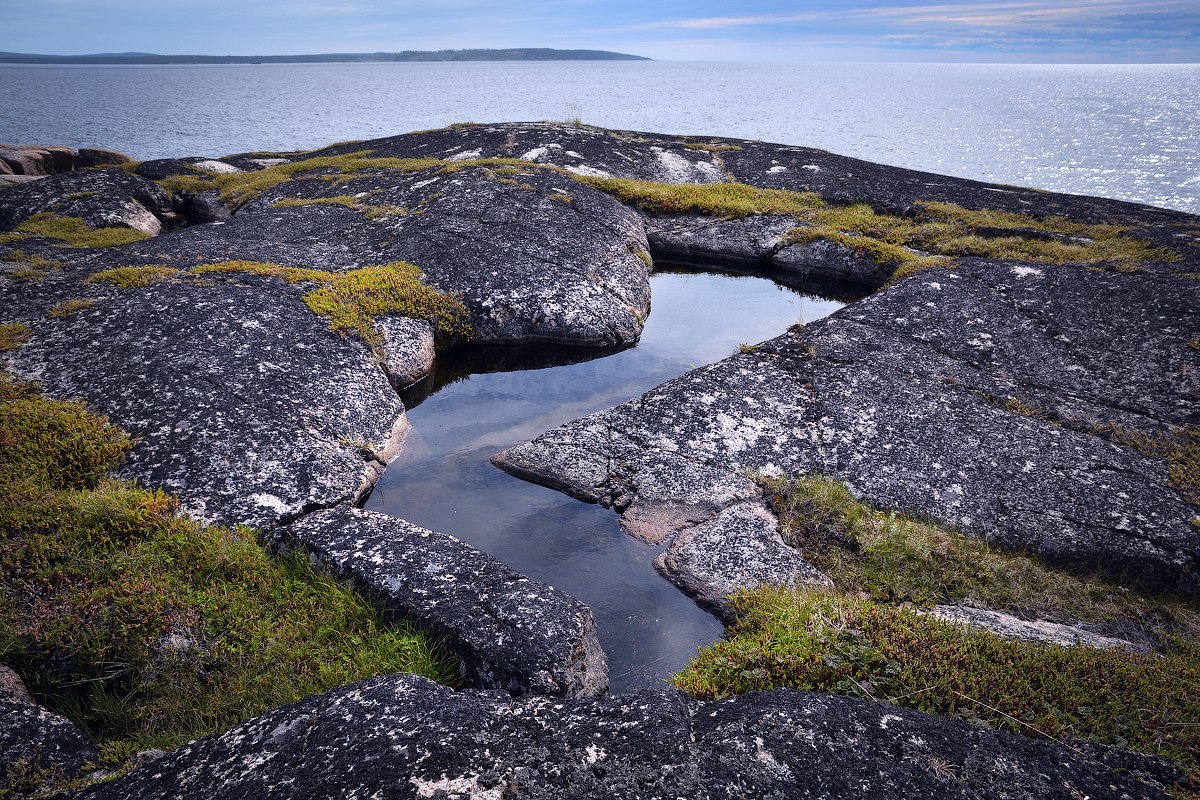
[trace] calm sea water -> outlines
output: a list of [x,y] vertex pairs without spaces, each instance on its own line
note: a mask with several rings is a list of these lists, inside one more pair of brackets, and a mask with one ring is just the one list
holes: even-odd
[[377,137],[464,121],[562,120],[578,116],[588,123],[609,127],[686,134],[723,135],[818,147],[870,160],[970,178],[1125,199],[1200,213],[1200,65],[1073,66],[1055,65],[765,64],[656,62],[537,62],[109,67],[0,66],[0,142],[114,146],[140,159],[180,155],[221,155],[240,151],[306,149],[341,140]]

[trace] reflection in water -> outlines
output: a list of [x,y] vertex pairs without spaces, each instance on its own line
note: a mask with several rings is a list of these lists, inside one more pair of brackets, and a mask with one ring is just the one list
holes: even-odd
[[450,533],[497,557],[525,575],[568,592],[592,607],[609,664],[613,692],[656,685],[690,661],[698,648],[720,637],[721,625],[660,576],[650,563],[660,549],[639,543],[620,531],[615,513],[507,475],[489,464],[490,455],[573,419],[624,402],[692,368],[729,356],[739,345],[774,337],[799,320],[810,322],[832,313],[843,304],[799,294],[764,279],[700,273],[655,273],[652,280],[653,309],[637,346],[602,357],[595,351],[569,353],[547,367],[546,352],[475,350],[448,361],[431,381],[437,390],[406,398],[413,427],[403,452],[390,466],[367,501],[367,507],[400,517],[418,525]]

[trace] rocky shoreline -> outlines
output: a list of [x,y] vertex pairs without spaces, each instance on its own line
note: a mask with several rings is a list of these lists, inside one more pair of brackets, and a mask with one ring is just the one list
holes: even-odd
[[[1194,599],[1200,586],[1200,542],[1189,443],[1200,436],[1200,219],[1177,211],[965,181],[863,162],[812,149],[737,140],[704,140],[549,124],[464,125],[312,151],[128,163],[76,153],[55,168],[56,148],[0,152],[2,163],[53,173],[0,190],[0,321],[21,332],[3,367],[55,399],[81,399],[139,438],[122,476],[177,494],[185,511],[209,523],[254,525],[279,550],[302,550],[393,614],[442,635],[460,660],[467,691],[455,694],[422,679],[388,675],[276,711],[86,792],[90,796],[345,796],[394,789],[400,796],[563,796],[571,786],[622,796],[832,796],[860,785],[862,795],[995,796],[1004,777],[1040,775],[1005,788],[1014,796],[1158,796],[1181,777],[1161,761],[1114,751],[1081,752],[860,700],[782,691],[707,705],[665,690],[604,700],[606,669],[589,608],[454,539],[354,507],[402,445],[409,425],[397,391],[427,375],[437,353],[467,338],[485,345],[631,346],[652,306],[648,278],[654,261],[712,266],[867,299],[675,379],[620,406],[565,425],[494,457],[501,469],[617,510],[628,534],[666,546],[655,567],[709,610],[730,619],[729,595],[758,584],[828,586],[832,581],[785,538],[756,478],[802,473],[836,477],[870,505],[929,520],[1003,550],[1031,553],[1064,570]],[[59,741],[64,720],[23,712],[2,732],[3,741]],[[78,752],[42,750],[46,763],[77,770],[90,743],[79,737]],[[411,264],[419,270],[420,298],[392,297]],[[381,765],[352,780],[343,776],[368,751]],[[462,305],[463,323],[454,320],[441,297]],[[988,624],[984,608],[957,618]]]

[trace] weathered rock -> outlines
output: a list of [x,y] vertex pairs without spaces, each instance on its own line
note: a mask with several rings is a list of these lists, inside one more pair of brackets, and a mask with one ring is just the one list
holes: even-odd
[[91,227],[129,227],[153,236],[162,231],[162,217],[171,211],[171,201],[161,187],[149,181],[120,169],[108,169],[65,173],[32,182],[7,190],[0,205],[0,229],[11,229],[35,214],[49,212],[62,216],[80,217]]
[[5,162],[13,174],[40,176],[51,175],[71,171],[75,164],[75,151],[69,147],[57,146],[0,145],[0,161]]
[[384,358],[383,365],[394,385],[400,388],[407,387],[429,375],[433,368],[435,357],[435,343],[434,328],[428,321],[396,316],[379,318],[375,323],[384,336],[383,352]]
[[134,163],[133,159],[126,154],[116,150],[106,148],[87,147],[78,149],[76,154],[75,163],[76,168],[82,168],[108,166],[117,166]]
[[222,203],[218,193],[210,190],[185,199],[182,205],[182,213],[191,224],[204,224],[216,222],[228,222],[233,214],[230,209]]
[[1079,645],[1105,649],[1122,648],[1139,651],[1153,650],[1153,644],[1143,636],[1133,640],[1105,635],[1080,624],[1065,624],[1043,619],[1027,620],[1002,611],[961,605],[939,605],[928,611],[931,615],[941,619],[988,630],[1004,637],[1029,641],[1058,643],[1066,646]]
[[[935,519],[1009,549],[1029,550],[1057,564],[1086,571],[1100,568],[1120,578],[1186,592],[1197,590],[1200,534],[1190,522],[1195,512],[1168,483],[1165,463],[1093,434],[1012,412],[990,398],[1020,395],[1032,406],[1077,428],[1111,423],[1154,432],[1196,424],[1196,377],[1185,333],[1200,328],[1200,290],[1195,281],[1163,275],[1106,273],[1066,266],[1044,267],[971,261],[952,271],[928,271],[803,329],[792,331],[754,350],[683,376],[629,403],[560,428],[497,457],[501,467],[588,500],[635,508],[644,496],[658,508],[705,502],[721,508],[747,496],[743,471],[824,473],[846,480],[858,494],[875,505]],[[737,571],[733,559],[715,570]]]
[[508,698],[497,693],[453,692],[419,677],[395,675],[372,679],[273,711],[221,735],[196,741],[120,779],[92,787],[78,796],[96,800],[217,798],[466,797],[763,798],[897,798],[901,797],[1046,799],[1165,798],[1167,788],[1182,782],[1182,775],[1163,761],[1110,750],[1084,752],[866,701],[782,690],[703,704],[666,690],[647,690],[613,698],[558,701]]
[[23,185],[30,182],[38,180],[46,176],[28,175],[0,174],[0,188],[8,188]]
[[[330,330],[326,321],[307,310],[297,289],[278,281],[214,282],[177,278],[139,289],[109,290],[99,303],[66,318],[31,318],[32,341],[10,354],[10,369],[19,375],[40,380],[45,391],[55,397],[81,397],[140,439],[123,473],[150,486],[162,487],[178,494],[187,510],[208,521],[268,526],[310,510],[349,501],[371,484],[407,429],[403,406],[365,347]],[[31,311],[19,294],[6,291],[0,301],[0,317],[19,318]]]
[[413,620],[442,637],[462,661],[463,677],[469,686],[504,689],[519,694],[528,693],[567,697],[601,694],[607,689],[607,668],[590,609],[564,593],[524,577],[495,559],[448,535],[423,529],[386,515],[357,509],[342,508],[310,514],[281,534],[288,543],[301,546],[343,578],[352,580],[391,615]]
[[871,291],[879,288],[890,278],[892,270],[878,263],[866,253],[860,253],[843,244],[826,240],[786,244],[773,254],[771,260],[771,277],[782,284],[810,288],[826,286],[834,288],[835,292],[848,290]]
[[708,521],[684,530],[655,561],[655,567],[676,585],[724,620],[731,621],[734,616],[727,602],[728,596],[740,589],[752,588],[765,584],[781,586],[805,585],[832,588],[832,582],[791,547],[784,543],[778,532],[778,522],[773,514],[760,503],[746,502],[727,507]]
[[64,717],[40,706],[29,695],[19,677],[10,669],[0,664],[0,789],[4,788],[8,779],[35,771],[42,773],[42,779],[47,782],[60,777],[75,777],[86,764],[97,759],[99,751],[96,745],[76,726]]

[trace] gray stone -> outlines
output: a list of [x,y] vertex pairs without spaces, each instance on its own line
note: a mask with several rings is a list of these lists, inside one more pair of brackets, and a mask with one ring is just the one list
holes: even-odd
[[12,173],[22,175],[46,176],[71,171],[74,167],[75,151],[67,147],[57,146],[0,145],[0,160],[7,164]]
[[988,630],[1001,636],[1027,641],[1056,643],[1066,646],[1080,645],[1105,649],[1121,648],[1137,651],[1149,651],[1153,646],[1151,642],[1143,640],[1136,641],[1102,634],[1080,624],[1067,624],[1041,619],[1027,620],[1002,611],[961,605],[937,605],[927,613],[941,619]]
[[510,692],[570,697],[603,693],[607,687],[607,664],[597,638],[592,612],[586,606],[554,588],[525,578],[499,561],[446,534],[423,529],[386,515],[357,509],[341,508],[308,515],[281,533],[286,543],[301,546],[340,576],[352,580],[390,614],[413,620],[444,638],[462,662],[463,676],[468,685],[504,689]]
[[792,586],[800,585],[833,588],[833,582],[783,541],[778,532],[778,522],[772,512],[760,503],[747,502],[729,506],[706,522],[683,530],[654,563],[657,569],[699,603],[727,622],[735,618],[727,602],[728,596],[738,590],[755,588],[761,585]]
[[10,669],[0,664],[0,789],[4,788],[7,777],[19,775],[31,769],[43,771],[46,782],[61,778],[74,778],[87,763],[96,760],[99,755],[98,747],[76,726],[64,717],[41,706],[30,697],[21,679]]
[[396,316],[377,318],[376,325],[384,335],[383,353],[384,357],[383,366],[395,386],[402,388],[412,385],[429,375],[433,368],[435,357],[435,343],[434,328],[428,321]]
[[704,703],[661,689],[601,699],[511,699],[497,692],[453,692],[416,676],[390,675],[362,682],[270,712],[220,735],[195,741],[124,777],[86,789],[80,799],[292,798],[393,797],[420,798],[711,798],[1008,798],[1012,800],[1150,800],[1165,800],[1167,789],[1183,783],[1183,775],[1161,760],[1108,749],[1073,749],[867,701],[783,690]]

